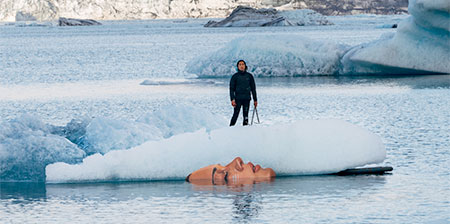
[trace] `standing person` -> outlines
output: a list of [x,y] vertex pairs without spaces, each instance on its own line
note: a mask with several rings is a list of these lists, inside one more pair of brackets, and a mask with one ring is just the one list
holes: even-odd
[[234,112],[232,118],[230,122],[230,126],[234,126],[236,122],[239,115],[241,106],[243,107],[243,114],[244,118],[243,125],[248,125],[248,117],[250,101],[252,95],[255,107],[257,107],[257,98],[255,81],[253,75],[247,72],[247,68],[246,64],[244,60],[239,60],[237,63],[238,72],[233,75],[230,81],[230,94],[231,104],[234,108]]

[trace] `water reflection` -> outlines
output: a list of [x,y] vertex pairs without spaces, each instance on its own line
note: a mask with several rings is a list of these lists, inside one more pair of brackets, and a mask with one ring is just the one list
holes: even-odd
[[80,208],[89,210],[100,206],[103,212],[121,208],[126,213],[137,213],[143,216],[157,220],[178,217],[184,217],[187,221],[204,220],[220,220],[224,222],[239,223],[251,223],[268,219],[269,214],[279,214],[284,212],[299,213],[310,205],[331,202],[350,198],[359,201],[363,198],[371,198],[386,194],[383,185],[394,175],[384,176],[324,176],[277,177],[274,181],[248,184],[222,185],[196,185],[181,181],[132,182],[124,183],[59,184],[27,183],[1,183],[1,210],[12,212],[15,218],[20,218],[24,208],[41,215],[39,208],[45,208],[46,213],[64,205],[62,209],[71,217],[77,217]]
[[4,183],[0,182],[0,199],[4,200],[5,199],[14,199],[24,201],[32,201],[44,199],[46,198],[46,187],[45,183],[24,183],[20,182],[14,183]]
[[247,222],[252,220],[252,218],[257,217],[260,212],[261,212],[262,208],[262,195],[255,192],[247,192],[249,193],[238,194],[234,196],[233,203],[232,202],[233,208],[233,223],[238,222]]
[[[326,194],[333,194],[339,192],[376,190],[380,185],[384,185],[387,179],[394,175],[386,175],[382,176],[372,175],[348,176],[332,176],[324,175],[321,176],[278,177],[274,180],[262,182],[255,182],[243,184],[225,185],[196,185],[181,181],[170,181],[111,183],[71,184],[55,184],[35,183],[0,183],[1,195],[0,199],[12,199],[35,200],[45,199],[49,197],[58,198],[76,197],[93,198],[114,198],[118,200],[129,200],[138,197],[148,198],[153,197],[169,197],[176,196],[189,197],[213,193],[214,197],[222,197],[226,196],[255,198],[255,194],[263,194],[270,195],[274,194],[317,195],[326,196]],[[234,201],[249,201],[237,199]]]

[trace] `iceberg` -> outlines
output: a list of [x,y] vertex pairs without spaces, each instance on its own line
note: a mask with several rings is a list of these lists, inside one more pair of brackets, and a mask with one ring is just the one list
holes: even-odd
[[235,62],[242,58],[248,62],[250,70],[255,76],[264,77],[312,75],[350,75],[373,74],[434,74],[439,73],[450,74],[450,5],[447,0],[414,0],[409,2],[409,9],[411,16],[397,24],[396,33],[383,35],[379,40],[355,46],[350,46],[323,41],[316,41],[304,37],[284,34],[262,36],[248,35],[234,39],[224,47],[216,51],[192,59],[186,66],[186,71],[202,77],[229,77],[235,72]]
[[73,165],[62,162],[51,164],[46,167],[46,182],[53,183],[76,182],[91,182],[133,180],[183,180],[190,172],[207,165],[219,163],[225,164],[238,156],[264,166],[273,168],[279,176],[288,175],[301,175],[333,173],[350,168],[382,162],[386,156],[385,147],[379,137],[365,129],[341,120],[304,120],[293,123],[264,126],[227,127],[210,131],[201,130],[191,133],[180,134],[160,141],[150,141],[128,150],[117,150],[109,152],[103,155],[95,154],[85,158],[82,163]]
[[242,59],[246,60],[249,65],[249,72],[258,77],[296,76],[305,75],[332,75],[337,74],[340,68],[340,59],[349,47],[345,45],[328,42],[315,41],[302,36],[286,35],[248,35],[243,37],[237,38],[224,47],[214,52],[199,56],[190,61],[185,68],[187,72],[195,74],[201,78],[212,77],[226,77],[230,76],[236,72],[236,68],[235,64],[238,60]]
[[77,146],[64,137],[58,135],[52,134],[52,126],[45,124],[37,118],[30,115],[24,115],[14,120],[0,123],[0,181],[45,181],[45,166],[51,163],[57,162],[74,163],[80,162],[85,156],[85,152],[77,147]]
[[347,74],[375,74],[379,73],[388,74],[416,74],[439,73],[450,73],[450,5],[448,0],[410,0],[408,9],[411,16],[402,21],[398,25],[397,32],[391,36],[386,36],[376,41],[357,46],[348,51],[342,59],[343,69],[340,73]]
[[312,10],[308,10],[278,11],[274,8],[270,8],[256,9],[251,7],[245,6],[237,6],[228,17],[218,22],[211,20],[203,26],[208,27],[246,27],[269,26],[293,26],[316,25],[331,25],[333,24],[329,21],[322,15]]
[[62,162],[70,164],[81,162],[86,156],[94,154],[105,154],[114,150],[126,150],[137,146],[148,141],[158,141],[181,133],[192,132],[202,129],[209,131],[228,125],[227,121],[221,116],[216,115],[204,109],[182,104],[176,105],[165,105],[161,109],[146,113],[136,120],[107,118],[103,117],[89,118],[85,117],[74,119],[64,126],[55,126],[46,124],[37,117],[25,114],[16,119],[0,122],[0,181],[26,181],[41,182],[45,181],[45,166],[51,163]]

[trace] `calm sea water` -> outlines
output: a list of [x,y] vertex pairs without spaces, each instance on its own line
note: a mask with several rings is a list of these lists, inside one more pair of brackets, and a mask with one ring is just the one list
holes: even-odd
[[[366,128],[381,137],[387,148],[387,158],[382,165],[394,166],[393,174],[380,176],[313,176],[281,177],[272,182],[238,186],[197,186],[181,181],[96,183],[77,184],[0,183],[0,223],[59,223],[63,222],[90,223],[292,223],[450,223],[450,112],[450,75],[435,76],[321,77],[271,78],[258,78],[259,112],[263,123],[270,124],[305,119],[338,118]],[[228,100],[227,79],[214,79],[215,84],[196,84],[149,86],[138,85],[143,79],[159,77],[173,79],[191,77],[183,71],[187,61],[204,52],[215,50],[243,33],[238,28],[203,30],[200,22],[188,20],[185,24],[168,21],[116,22],[100,27],[73,28],[1,26],[0,43],[3,69],[0,73],[0,115],[3,120],[16,118],[24,113],[36,115],[47,123],[61,125],[81,116],[134,119],[148,111],[172,103],[191,103],[228,118],[232,112]],[[321,27],[250,29],[244,31],[263,34],[274,32],[300,34],[319,39],[330,39],[351,45],[371,40],[391,30],[374,28],[378,25],[396,21],[397,17],[368,17],[337,18],[337,27]]]

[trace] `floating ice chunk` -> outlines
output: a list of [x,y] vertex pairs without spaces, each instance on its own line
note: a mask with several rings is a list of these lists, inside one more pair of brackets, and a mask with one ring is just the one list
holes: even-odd
[[139,84],[144,85],[173,85],[192,84],[214,84],[217,82],[209,80],[193,79],[170,79],[166,80],[145,80]]
[[259,77],[293,76],[308,75],[329,75],[336,74],[340,67],[340,59],[348,47],[330,42],[321,42],[308,39],[304,37],[292,35],[267,35],[263,36],[247,36],[235,39],[223,48],[211,53],[195,58],[188,63],[187,67],[187,71],[202,77],[225,77],[230,76],[236,72],[236,62],[240,59],[246,60],[250,72]]
[[45,124],[37,118],[29,115],[24,115],[12,121],[5,121],[0,124],[0,181],[45,181],[45,165],[59,161],[69,163],[73,163],[80,162],[85,155],[85,153],[75,145],[62,136],[51,134],[52,127]]
[[316,25],[332,25],[332,23],[326,19],[326,17],[312,10],[306,10],[278,11],[274,8],[270,8],[256,9],[251,7],[245,6],[237,6],[228,17],[218,22],[214,21],[209,21],[204,27],[246,27],[269,26],[293,26]]
[[225,165],[238,155],[245,160],[260,164],[265,167],[272,167],[279,176],[288,175],[322,174],[335,172],[350,168],[381,162],[385,159],[386,155],[385,147],[379,137],[362,128],[340,120],[304,120],[289,124],[281,124],[270,126],[259,126],[224,128],[207,132],[203,130],[192,133],[181,134],[161,141],[150,141],[129,150],[120,150],[112,151],[104,155],[96,154],[85,158],[81,164],[71,165],[64,163],[54,163],[46,167],[47,182],[73,182],[123,180],[156,180],[183,179],[194,170],[207,165],[219,163]]
[[450,73],[450,5],[448,0],[409,0],[409,9],[411,16],[398,24],[398,29],[394,36],[358,46],[348,52],[342,59],[343,69],[342,73],[346,74],[363,73],[406,74],[412,74],[417,73],[421,74],[432,73]]

